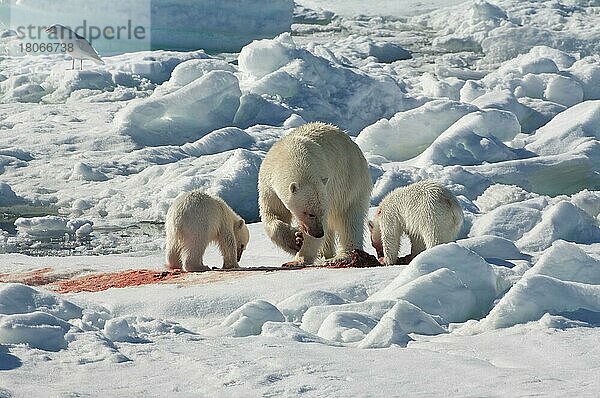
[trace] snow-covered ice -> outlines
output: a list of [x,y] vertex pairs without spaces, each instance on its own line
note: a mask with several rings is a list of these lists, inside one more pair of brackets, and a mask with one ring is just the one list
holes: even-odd
[[[153,39],[178,50],[150,50],[103,56],[105,65],[65,71],[70,62],[64,55],[9,56],[4,50],[16,44],[12,30],[0,30],[0,337],[0,396],[40,396],[40,385],[48,396],[455,396],[596,396],[599,389],[600,281],[600,7],[595,1],[392,1],[370,2],[323,0],[228,2],[173,1],[154,27]],[[337,124],[351,136],[366,156],[373,181],[371,217],[384,196],[395,188],[425,179],[438,180],[456,195],[466,218],[458,240],[422,252],[407,265],[361,269],[256,270],[189,274],[147,285],[69,292],[64,282],[133,269],[164,271],[164,218],[169,205],[180,192],[201,189],[221,197],[248,222],[251,238],[240,264],[244,267],[279,266],[291,258],[269,241],[259,220],[257,174],[267,150],[296,126],[316,120]],[[211,245],[204,260],[208,265],[221,265],[220,253]],[[162,27],[176,20],[182,26],[178,34],[167,37]],[[409,253],[409,240],[403,239],[399,256]]]

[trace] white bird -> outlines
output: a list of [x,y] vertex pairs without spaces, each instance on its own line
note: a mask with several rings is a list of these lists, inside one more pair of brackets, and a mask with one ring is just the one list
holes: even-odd
[[65,26],[58,24],[54,24],[46,29],[47,33],[56,35],[57,37],[65,47],[64,49],[67,54],[71,56],[73,60],[72,69],[75,69],[75,59],[80,59],[80,68],[82,71],[83,59],[89,59],[99,65],[104,63],[96,51],[86,39]]

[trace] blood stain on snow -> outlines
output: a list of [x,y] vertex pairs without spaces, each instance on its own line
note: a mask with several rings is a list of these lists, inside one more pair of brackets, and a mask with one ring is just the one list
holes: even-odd
[[36,269],[29,271],[20,273],[10,274],[0,274],[0,283],[20,283],[31,286],[39,286],[46,285],[55,281],[57,277],[56,275],[49,275],[52,273],[53,269],[49,267],[44,268]]
[[85,291],[88,292],[96,292],[106,290],[110,288],[120,288],[158,283],[169,282],[182,277],[187,274],[181,271],[160,271],[154,270],[138,269],[118,272],[95,274],[75,279],[65,280],[59,281],[53,284],[56,292],[63,293],[72,293]]
[[205,284],[246,277],[258,272],[264,273],[276,271],[327,268],[359,268],[381,266],[375,257],[361,250],[353,250],[351,257],[347,259],[330,261],[322,265],[305,267],[292,267],[288,268],[274,267],[259,267],[241,268],[230,270],[215,269],[211,272],[188,273],[180,270],[160,270],[138,269],[116,272],[97,273],[73,278],[76,273],[64,274],[56,273],[52,268],[48,267],[15,274],[0,274],[0,282],[12,282],[21,283],[32,286],[40,286],[44,285],[59,293],[95,292],[102,291],[112,288],[122,288],[161,283]]

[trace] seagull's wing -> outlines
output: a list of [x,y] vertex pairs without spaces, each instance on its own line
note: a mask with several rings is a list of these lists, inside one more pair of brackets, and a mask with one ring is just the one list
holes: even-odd
[[96,51],[86,39],[78,35],[77,34],[77,39],[75,44],[77,47],[78,51],[81,55],[85,55],[87,59],[88,58],[96,61],[97,63],[104,64],[103,60],[99,56]]
[[59,35],[60,41],[66,44],[72,45],[72,50],[66,52],[76,59],[89,59],[99,64],[104,64],[104,62],[97,53],[95,49],[91,45],[84,37],[78,34],[74,31],[66,27],[61,27],[69,34],[63,34]]
[[78,39],[86,40],[87,41],[84,37],[80,35],[73,31],[72,31],[75,38]]

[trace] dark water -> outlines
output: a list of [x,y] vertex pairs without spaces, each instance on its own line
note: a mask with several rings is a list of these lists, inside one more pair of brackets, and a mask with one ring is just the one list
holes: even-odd
[[59,215],[57,209],[49,207],[20,206],[0,207],[0,228],[9,233],[9,240],[6,249],[6,253],[17,253],[34,256],[57,256],[118,254],[136,251],[140,248],[150,250],[161,248],[157,242],[164,234],[164,228],[162,223],[140,222],[124,227],[106,226],[94,226],[92,234],[84,238],[80,238],[67,234],[60,236],[45,237],[41,238],[18,235],[14,222],[18,217],[39,217],[51,215]]
[[47,206],[17,205],[1,207],[0,205],[0,228],[12,235],[15,235],[17,231],[13,222],[18,218],[23,217],[27,218],[30,217],[38,217],[50,215],[58,215],[58,211],[55,207]]

